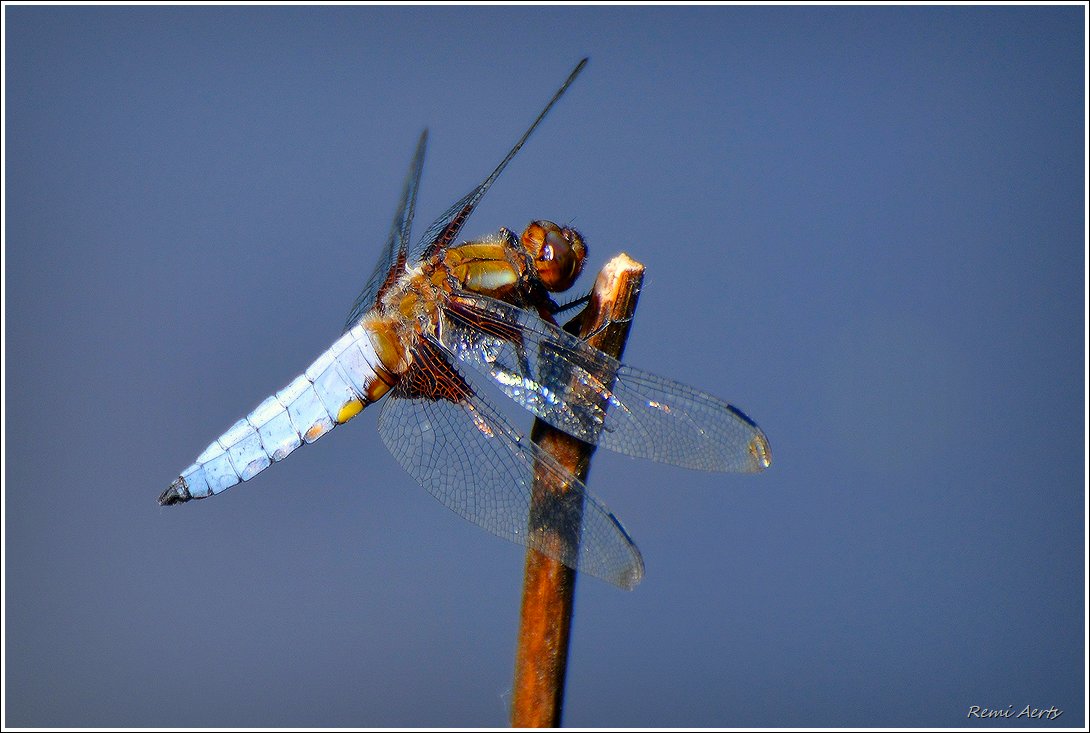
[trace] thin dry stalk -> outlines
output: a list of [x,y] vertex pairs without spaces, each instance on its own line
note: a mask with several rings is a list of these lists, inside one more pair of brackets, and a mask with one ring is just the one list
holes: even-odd
[[[574,570],[531,548],[527,553],[513,694],[511,722],[514,727],[560,727],[576,574]],[[644,270],[643,265],[622,254],[609,261],[599,273],[588,304],[565,328],[600,350],[618,359],[622,355],[637,302]],[[537,420],[531,438],[585,483],[594,446],[578,440]],[[536,480],[532,496],[539,497],[542,490]]]

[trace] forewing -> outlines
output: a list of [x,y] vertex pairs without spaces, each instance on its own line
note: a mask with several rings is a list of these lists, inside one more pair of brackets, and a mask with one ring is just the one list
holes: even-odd
[[488,377],[511,399],[551,425],[582,440],[624,454],[701,470],[754,472],[766,469],[772,460],[767,439],[759,427],[739,409],[718,398],[669,379],[624,365],[533,313],[510,304],[476,294],[464,293],[453,296],[442,311],[440,327],[434,338],[461,363]]
[[426,148],[428,132],[425,128],[420,137],[404,183],[399,205],[390,229],[386,244],[373,272],[364,288],[354,302],[345,324],[344,331],[350,330],[374,304],[382,291],[396,280],[406,262],[408,244],[411,237],[411,227]]
[[[426,365],[414,364],[423,373],[406,375],[385,401],[378,423],[380,435],[393,455],[412,477],[449,509],[490,532],[518,544],[534,548],[571,567],[629,590],[641,580],[644,566],[639,551],[611,512],[587,492],[585,485],[531,441],[514,430],[501,415],[474,394],[437,351],[425,357]],[[536,470],[540,487],[564,494],[564,500],[535,505],[534,517],[531,521],[531,496]]]
[[565,92],[586,64],[588,59],[584,58],[577,65],[534,121],[491,174],[479,185],[456,202],[428,227],[426,231],[409,252],[409,263],[416,264],[430,256],[453,242],[469,217],[487,191],[518,152],[555,104]]

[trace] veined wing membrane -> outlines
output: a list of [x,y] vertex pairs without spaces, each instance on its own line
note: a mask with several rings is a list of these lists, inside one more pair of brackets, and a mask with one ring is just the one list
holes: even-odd
[[[444,505],[486,530],[515,543],[534,548],[571,567],[629,590],[642,579],[643,565],[639,551],[611,512],[587,492],[585,485],[526,437],[518,434],[503,417],[476,396],[435,347],[424,345],[423,364],[416,365],[421,377],[406,376],[386,399],[377,424],[385,445],[407,472]],[[544,516],[537,501],[531,515],[531,494],[535,474],[549,489],[562,489],[568,500],[545,504]],[[583,498],[582,518],[570,500]]]
[[392,284],[399,274],[406,261],[408,245],[411,235],[411,226],[415,211],[415,206],[426,148],[428,132],[426,128],[421,134],[403,186],[401,198],[382,253],[366,285],[354,302],[346,321],[344,332],[349,331],[374,304],[382,290]]
[[472,293],[458,293],[444,307],[438,333],[433,337],[462,364],[486,375],[512,400],[549,424],[580,439],[624,454],[700,470],[754,472],[767,468],[772,459],[767,440],[760,428],[743,412],[723,400],[674,381],[623,364],[532,313],[505,302]]
[[465,223],[487,191],[518,152],[582,70],[589,59],[584,58],[576,66],[530,126],[489,176],[479,185],[456,202],[431,224],[419,240],[409,251],[409,262],[415,264],[426,259],[440,249],[452,243]]

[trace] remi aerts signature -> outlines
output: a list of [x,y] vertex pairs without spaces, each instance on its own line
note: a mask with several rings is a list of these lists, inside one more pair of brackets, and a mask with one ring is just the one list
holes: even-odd
[[1054,706],[1048,708],[1037,708],[1027,705],[1017,713],[1014,712],[1014,706],[1010,705],[1006,708],[990,708],[971,705],[966,717],[987,718],[1008,718],[1015,719],[1020,718],[1054,720],[1064,713]]

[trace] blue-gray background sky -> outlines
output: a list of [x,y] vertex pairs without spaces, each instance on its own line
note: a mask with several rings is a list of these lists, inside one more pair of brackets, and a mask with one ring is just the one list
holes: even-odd
[[6,638],[7,724],[22,726],[252,726],[505,725],[524,553],[451,514],[408,478],[380,443],[373,409],[250,482],[199,504],[160,510],[155,497],[214,437],[300,371],[332,342],[378,254],[418,132],[432,130],[417,216],[424,225],[487,174],[582,55],[591,64],[479,208],[463,233],[473,236],[542,217],[574,222],[591,242],[590,272],[623,249],[649,268],[626,360],[717,393],[747,410],[769,434],[776,463],[762,476],[704,474],[598,453],[589,485],[622,519],[644,552],[648,576],[632,594],[584,577],[578,587],[565,720],[566,725],[906,726],[974,724],[969,706],[1062,708],[1054,726],[1084,723],[1084,37],[1082,8],[436,8],[6,7]]

